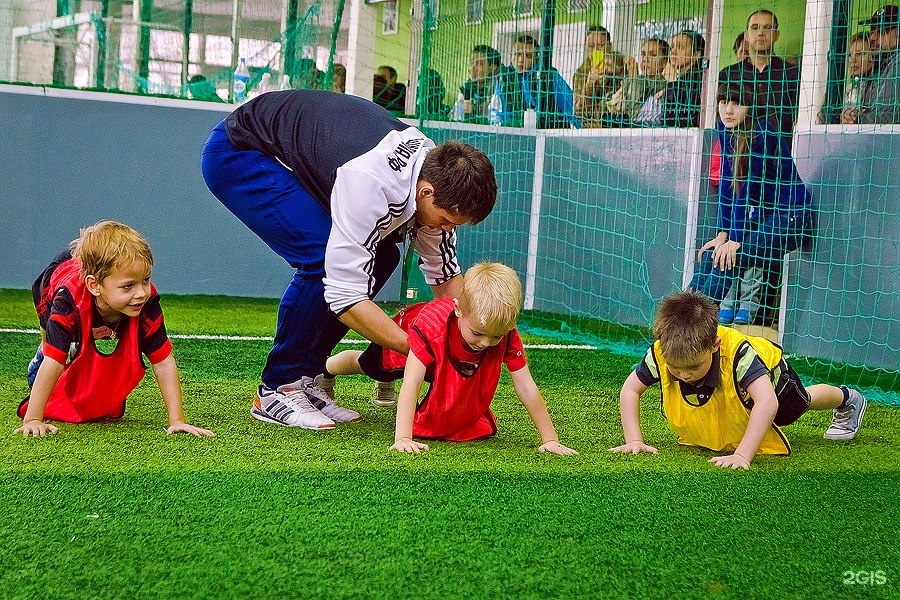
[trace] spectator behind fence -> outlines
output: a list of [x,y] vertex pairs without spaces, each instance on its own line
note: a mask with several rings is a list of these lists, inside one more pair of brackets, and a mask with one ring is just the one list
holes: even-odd
[[441,119],[446,118],[448,112],[448,108],[445,103],[446,89],[441,75],[435,70],[431,68],[427,68],[425,72],[424,84],[425,88],[423,97],[425,105],[421,108],[417,105],[416,110],[417,117],[421,111],[424,118],[435,119]]
[[325,73],[318,69],[314,60],[309,58],[301,58],[295,65],[294,74],[291,78],[292,87],[296,89],[313,89],[315,90],[322,89]]
[[558,128],[581,127],[574,114],[574,99],[572,90],[555,68],[551,68],[546,72],[538,72],[538,54],[541,48],[535,38],[529,35],[521,35],[516,38],[513,64],[516,73],[517,97],[512,98],[513,109],[517,114],[513,115],[513,122],[521,122],[521,112],[532,107],[537,113],[537,127],[542,128]]
[[387,65],[383,65],[378,68],[374,77],[373,90],[373,101],[388,110],[397,113],[403,113],[405,109],[406,95],[406,85],[397,82],[398,75],[396,69]]
[[465,102],[465,114],[467,119],[482,122],[487,122],[489,102],[496,86],[499,85],[504,114],[510,115],[512,106],[511,100],[515,94],[516,82],[513,69],[503,66],[500,52],[488,45],[476,45],[472,51],[470,67],[470,79],[460,87],[460,91],[463,95]]
[[616,92],[620,90],[626,75],[626,56],[616,52],[605,52],[600,63],[591,67],[586,77],[581,78],[575,89],[575,113],[584,128],[594,128],[604,126],[621,126],[621,120],[611,120],[607,104]]
[[799,84],[799,70],[797,66],[786,62],[782,59],[773,55],[774,46],[780,36],[778,21],[774,13],[768,10],[757,10],[748,17],[744,41],[747,48],[748,56],[742,60],[721,70],[719,74],[719,83],[746,83],[752,85],[759,102],[772,116],[777,130],[790,145],[793,127],[797,112]]
[[[845,118],[847,124],[854,124],[860,109],[866,99],[871,100],[876,66],[874,50],[868,32],[859,32],[851,37],[847,45],[846,72],[847,82],[845,86],[841,108],[841,112],[832,119],[831,123],[843,123]],[[819,123],[824,122],[825,114],[824,108],[819,117]]]
[[620,89],[616,91],[607,103],[607,111],[620,116],[624,124],[630,123],[657,122],[661,119],[660,107],[662,102],[655,95],[665,88],[667,82],[664,76],[664,69],[669,59],[670,47],[667,41],[657,38],[649,38],[642,43],[640,54],[640,75],[634,76],[629,73]]
[[876,72],[873,78],[861,85],[860,105],[857,111],[845,109],[842,113],[841,122],[847,124],[900,124],[900,48],[900,29],[900,8],[894,5],[888,5],[877,10],[871,18],[860,22],[870,26],[869,37],[872,49],[876,54]]
[[[726,324],[747,325],[754,322],[762,304],[763,276],[761,268],[753,267],[745,270],[740,279],[729,291],[720,304],[719,317],[719,323]],[[718,136],[714,142],[710,164],[710,181],[713,185],[718,186],[721,178],[721,146]],[[748,54],[745,38],[745,32],[737,34],[732,50],[738,63],[747,58]]]
[[332,90],[337,93],[345,93],[346,87],[346,70],[345,66],[339,63],[335,63],[333,67]]
[[218,96],[215,86],[211,83],[202,75],[194,75],[188,81],[187,90],[190,98],[196,100],[212,102],[226,102]]
[[[697,32],[685,30],[672,37],[670,47],[669,65],[670,80],[664,89],[656,95],[662,100],[660,125],[672,127],[698,127],[700,120],[700,108],[704,65],[705,39]],[[646,122],[645,125],[654,125],[656,122]]]
[[716,130],[722,149],[722,179],[719,191],[718,234],[699,249],[697,258],[700,263],[689,288],[703,293],[718,302],[724,298],[736,278],[749,267],[760,267],[766,274],[776,271],[783,255],[799,247],[803,236],[810,232],[811,212],[810,197],[797,171],[786,142],[766,117],[763,109],[755,104],[753,89],[750,84],[728,83],[719,85],[716,96],[720,118]]

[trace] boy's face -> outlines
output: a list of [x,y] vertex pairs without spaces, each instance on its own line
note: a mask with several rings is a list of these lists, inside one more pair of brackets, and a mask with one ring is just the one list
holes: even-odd
[[527,43],[517,42],[514,49],[513,60],[515,68],[518,73],[524,73],[531,70],[536,62],[537,52],[535,46]]
[[714,352],[719,347],[719,340],[717,339],[715,346],[711,349],[691,358],[682,360],[670,360],[666,359],[666,365],[669,372],[672,376],[681,381],[686,383],[693,384],[698,382],[704,378],[711,369]]
[[460,310],[457,300],[454,300],[456,314],[462,336],[466,344],[474,351],[479,352],[491,347],[496,346],[507,334],[509,330],[497,325],[482,325],[480,320],[476,319]]
[[144,261],[135,261],[130,264],[118,264],[106,278],[98,282],[94,276],[89,275],[84,279],[89,290],[96,298],[98,308],[103,316],[110,316],[114,311],[130,317],[135,317],[140,313],[150,296],[150,269]]

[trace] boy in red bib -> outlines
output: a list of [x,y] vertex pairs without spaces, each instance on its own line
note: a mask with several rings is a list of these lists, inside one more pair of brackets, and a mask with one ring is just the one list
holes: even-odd
[[212,437],[213,432],[184,423],[179,377],[170,342],[166,334],[158,293],[149,281],[153,260],[148,244],[135,230],[114,221],[104,221],[82,230],[80,237],[71,243],[71,249],[57,256],[33,285],[34,300],[41,327],[42,343],[29,369],[30,396],[19,406],[18,413],[24,423],[14,431],[26,437],[56,433],[58,428],[44,419],[76,423],[102,419],[117,419],[123,416],[126,398],[142,379],[145,371],[141,356],[145,355],[151,364],[169,414],[168,434],[180,432]]
[[780,428],[794,422],[808,410],[833,410],[833,420],[823,437],[832,440],[851,440],[857,435],[867,404],[866,399],[856,390],[824,384],[805,386],[784,358],[778,345],[763,338],[746,336],[731,328],[718,325],[718,306],[704,295],[689,290],[668,296],[661,303],[654,320],[653,330],[657,340],[625,382],[620,394],[621,419],[626,443],[610,450],[614,452],[636,454],[643,452],[657,454],[657,449],[644,443],[639,422],[639,397],[652,385],[660,383],[663,410],[669,425],[681,444],[701,447],[728,454],[713,457],[708,461],[720,467],[747,470],[756,454],[790,455],[790,444]]
[[[394,451],[419,453],[429,446],[412,438],[456,441],[471,441],[492,436],[497,432],[496,420],[489,407],[497,388],[503,364],[507,365],[517,395],[526,408],[543,440],[538,450],[562,454],[577,454],[574,450],[560,444],[543,399],[528,369],[521,340],[515,327],[522,300],[521,285],[515,271],[500,263],[477,263],[465,273],[460,297],[438,299],[404,309],[393,319],[408,335],[410,353],[408,357],[373,344],[365,352],[345,351],[328,359],[325,381],[336,375],[365,374],[379,381],[393,381],[403,377],[398,403]],[[426,380],[431,384],[422,402],[416,402],[420,388]]]

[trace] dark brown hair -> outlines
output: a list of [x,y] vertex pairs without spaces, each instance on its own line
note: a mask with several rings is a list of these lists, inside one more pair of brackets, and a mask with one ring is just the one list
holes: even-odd
[[684,291],[670,295],[663,299],[657,310],[653,325],[653,333],[660,343],[660,351],[666,361],[674,360],[679,361],[694,359],[704,352],[712,350],[716,343],[718,323],[718,306],[705,295],[692,291]]
[[425,157],[419,177],[419,181],[426,181],[434,187],[434,205],[451,213],[468,216],[472,224],[482,221],[489,215],[495,204],[498,190],[493,166],[485,154],[472,146],[455,141],[448,141],[429,151]]
[[734,181],[737,185],[744,180],[749,170],[749,158],[753,124],[759,116],[759,112],[753,88],[750,84],[739,82],[726,82],[719,84],[716,94],[716,103],[725,102],[732,102],[748,108],[742,123],[728,131],[732,141],[732,153]]

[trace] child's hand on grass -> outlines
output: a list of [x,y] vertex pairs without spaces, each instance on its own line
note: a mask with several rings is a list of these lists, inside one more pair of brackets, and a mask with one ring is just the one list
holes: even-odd
[[417,442],[409,438],[402,438],[394,442],[390,449],[395,451],[409,453],[418,453],[422,451],[427,451],[430,447],[426,444]]
[[750,460],[736,453],[731,455],[713,457],[708,461],[719,467],[726,468],[737,469],[742,468],[746,470],[750,469]]
[[540,445],[538,449],[541,452],[548,452],[561,455],[577,455],[578,452],[561,444],[556,440],[550,440]]
[[654,447],[648,445],[641,441],[633,441],[610,449],[611,452],[622,453],[636,455],[642,453],[658,454],[658,450]]
[[43,437],[48,434],[55,434],[58,432],[58,428],[51,424],[35,419],[31,419],[20,426],[13,431],[13,435],[20,433],[26,438],[30,435],[34,437]]
[[197,437],[206,436],[213,437],[216,435],[212,431],[194,426],[180,421],[176,421],[169,426],[166,430],[167,435],[171,435],[177,433],[186,433]]

